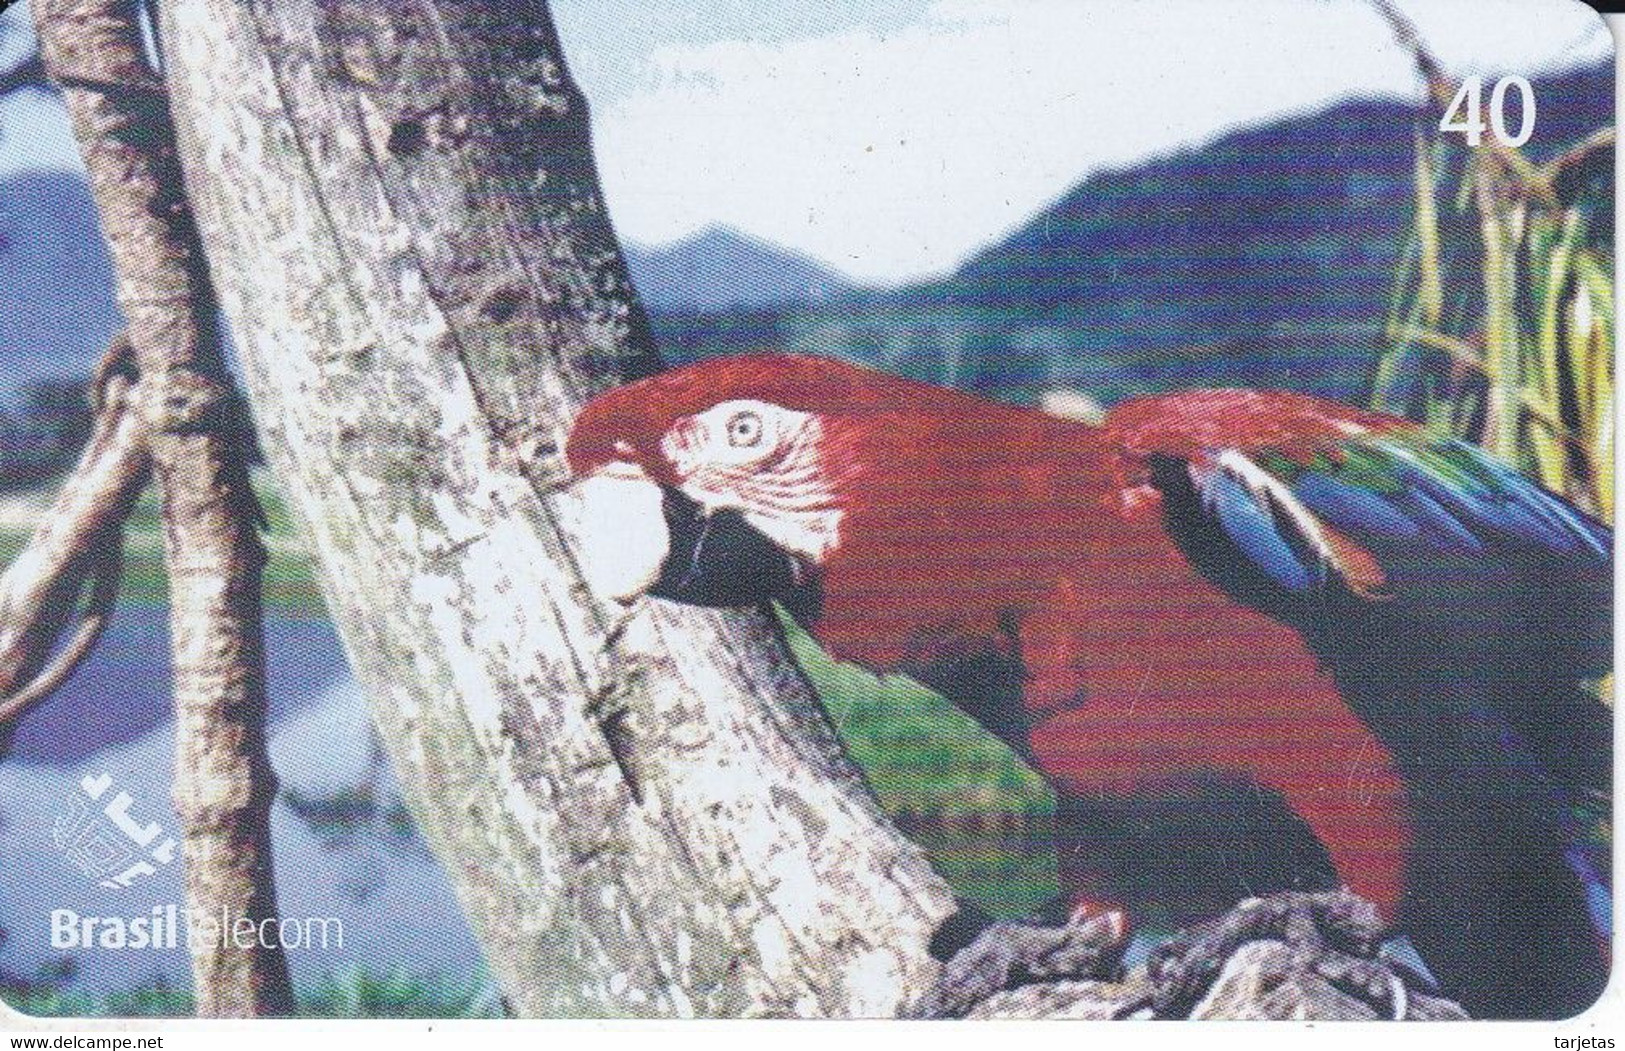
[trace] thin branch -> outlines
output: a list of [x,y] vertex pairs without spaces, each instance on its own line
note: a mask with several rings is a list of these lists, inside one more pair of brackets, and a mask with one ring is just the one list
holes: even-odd
[[1546,163],[1541,170],[1542,176],[1553,189],[1558,199],[1564,202],[1573,202],[1588,184],[1611,185],[1611,174],[1616,145],[1616,130],[1610,126],[1598,130]]
[[1566,169],[1589,162],[1594,155],[1600,154],[1611,157],[1616,145],[1617,135],[1616,129],[1610,126],[1597,130],[1548,162],[1546,167],[1551,173],[1550,177],[1554,179]]
[[[140,379],[136,406],[160,491],[168,578],[176,721],[175,807],[182,822],[188,908],[195,914],[222,917],[221,925],[276,923],[269,817],[276,785],[265,747],[266,704],[261,582],[265,557],[245,455],[230,422],[234,393],[216,337],[214,301],[201,244],[184,191],[167,96],[147,57],[137,6],[126,0],[35,0],[34,13],[44,66],[63,94],[108,242]],[[191,945],[199,1015],[246,1016],[287,1013],[293,1005],[287,961],[280,947],[221,938]]]
[[114,530],[107,539],[104,554],[93,559],[97,567],[93,580],[88,605],[73,636],[46,668],[28,684],[8,697],[0,698],[0,724],[8,723],[51,694],[67,681],[93,649],[109,619],[117,596],[122,566],[121,530]]
[[[133,350],[122,332],[105,353],[92,389],[98,412],[91,440],[39,528],[0,578],[0,723],[14,719],[66,681],[93,646],[116,594],[122,527],[131,507],[151,476],[142,423],[133,409],[132,384],[126,369]],[[51,656],[72,619],[89,580],[91,600],[72,639],[56,658]]]
[[49,88],[49,84],[42,61],[37,53],[25,57],[22,61],[0,74],[0,96],[27,87]]

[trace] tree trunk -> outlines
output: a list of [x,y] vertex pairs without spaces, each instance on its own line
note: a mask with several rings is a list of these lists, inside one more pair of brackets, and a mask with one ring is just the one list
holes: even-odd
[[193,916],[222,917],[232,933],[192,941],[197,1010],[210,1017],[285,1013],[293,1007],[287,967],[281,948],[239,938],[237,924],[274,922],[276,904],[271,869],[269,815],[276,787],[264,746],[265,682],[261,632],[260,577],[264,554],[256,528],[256,509],[242,450],[228,423],[231,387],[215,335],[213,299],[184,195],[164,88],[146,62],[133,4],[127,0],[36,0],[34,11],[45,69],[62,89],[108,242],[139,379],[133,397],[161,496],[169,586],[176,731],[175,805],[183,827],[188,909]]
[[765,613],[715,613],[644,601],[627,613],[595,605],[573,564],[577,525],[561,451],[572,413],[589,395],[658,365],[597,187],[584,100],[568,78],[551,18],[541,0],[277,0],[162,0],[162,34],[187,183],[217,289],[237,339],[264,447],[319,559],[325,594],[396,770],[512,1005],[523,1014],[885,1015],[922,991],[936,972],[926,940],[954,905],[947,887],[880,815]]

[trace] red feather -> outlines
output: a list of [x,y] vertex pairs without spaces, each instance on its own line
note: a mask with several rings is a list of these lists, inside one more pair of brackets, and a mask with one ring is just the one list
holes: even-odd
[[1211,449],[1234,448],[1246,453],[1267,447],[1305,465],[1318,453],[1336,458],[1339,443],[1348,436],[1349,427],[1373,432],[1414,431],[1417,427],[1408,421],[1290,392],[1235,389],[1210,389],[1131,399],[1113,408],[1105,422],[1113,441],[1136,457],[1158,453],[1189,458]]

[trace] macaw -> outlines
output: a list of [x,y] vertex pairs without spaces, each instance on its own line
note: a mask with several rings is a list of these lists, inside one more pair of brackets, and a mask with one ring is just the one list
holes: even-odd
[[[1433,437],[1404,420],[1285,391],[1201,390],[1127,400],[1096,426],[812,356],[759,354],[705,361],[614,389],[589,402],[575,422],[565,452],[576,476],[645,486],[642,514],[663,516],[663,537],[638,567],[618,569],[623,602],[641,593],[712,607],[778,601],[834,656],[881,673],[905,673],[938,690],[1004,740],[1055,788],[1062,888],[1075,911],[1142,913],[1183,864],[1205,867],[1214,909],[1271,889],[1341,884],[1375,905],[1385,923],[1405,933],[1447,992],[1480,1017],[1557,1017],[1575,1014],[1600,996],[1609,967],[1610,872],[1586,816],[1605,821],[1611,778],[1611,711],[1583,681],[1607,674],[1611,653],[1611,531],[1469,444]],[[1280,804],[1286,827],[1237,817],[1259,800]]]

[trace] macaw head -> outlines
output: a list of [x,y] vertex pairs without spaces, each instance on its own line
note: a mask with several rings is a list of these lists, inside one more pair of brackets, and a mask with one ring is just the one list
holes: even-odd
[[779,598],[796,611],[798,602],[816,601],[825,570],[845,549],[860,541],[889,555],[930,548],[927,532],[951,529],[976,514],[951,507],[953,499],[977,499],[963,482],[1008,447],[1017,412],[968,395],[831,359],[787,354],[758,354],[708,360],[613,389],[588,403],[575,422],[565,450],[592,519],[582,529],[583,567],[599,592],[626,601],[644,592],[699,605],[744,605]]
[[875,668],[900,667],[930,652],[1002,637],[1004,612],[1046,592],[1056,571],[1076,554],[1084,524],[1114,489],[1103,437],[1093,426],[832,360],[792,355],[754,355],[705,361],[611,390],[581,410],[565,448],[587,513],[579,531],[580,565],[594,592],[626,602],[645,593],[692,604],[723,606],[779,601],[838,656]]
[[851,497],[847,483],[856,467],[849,439],[878,417],[901,407],[893,378],[832,360],[790,355],[755,355],[707,361],[614,389],[588,404],[575,422],[566,452],[592,516],[583,531],[585,569],[602,592],[627,602],[641,591],[699,605],[739,605],[815,594],[819,570],[842,542],[842,525]]

